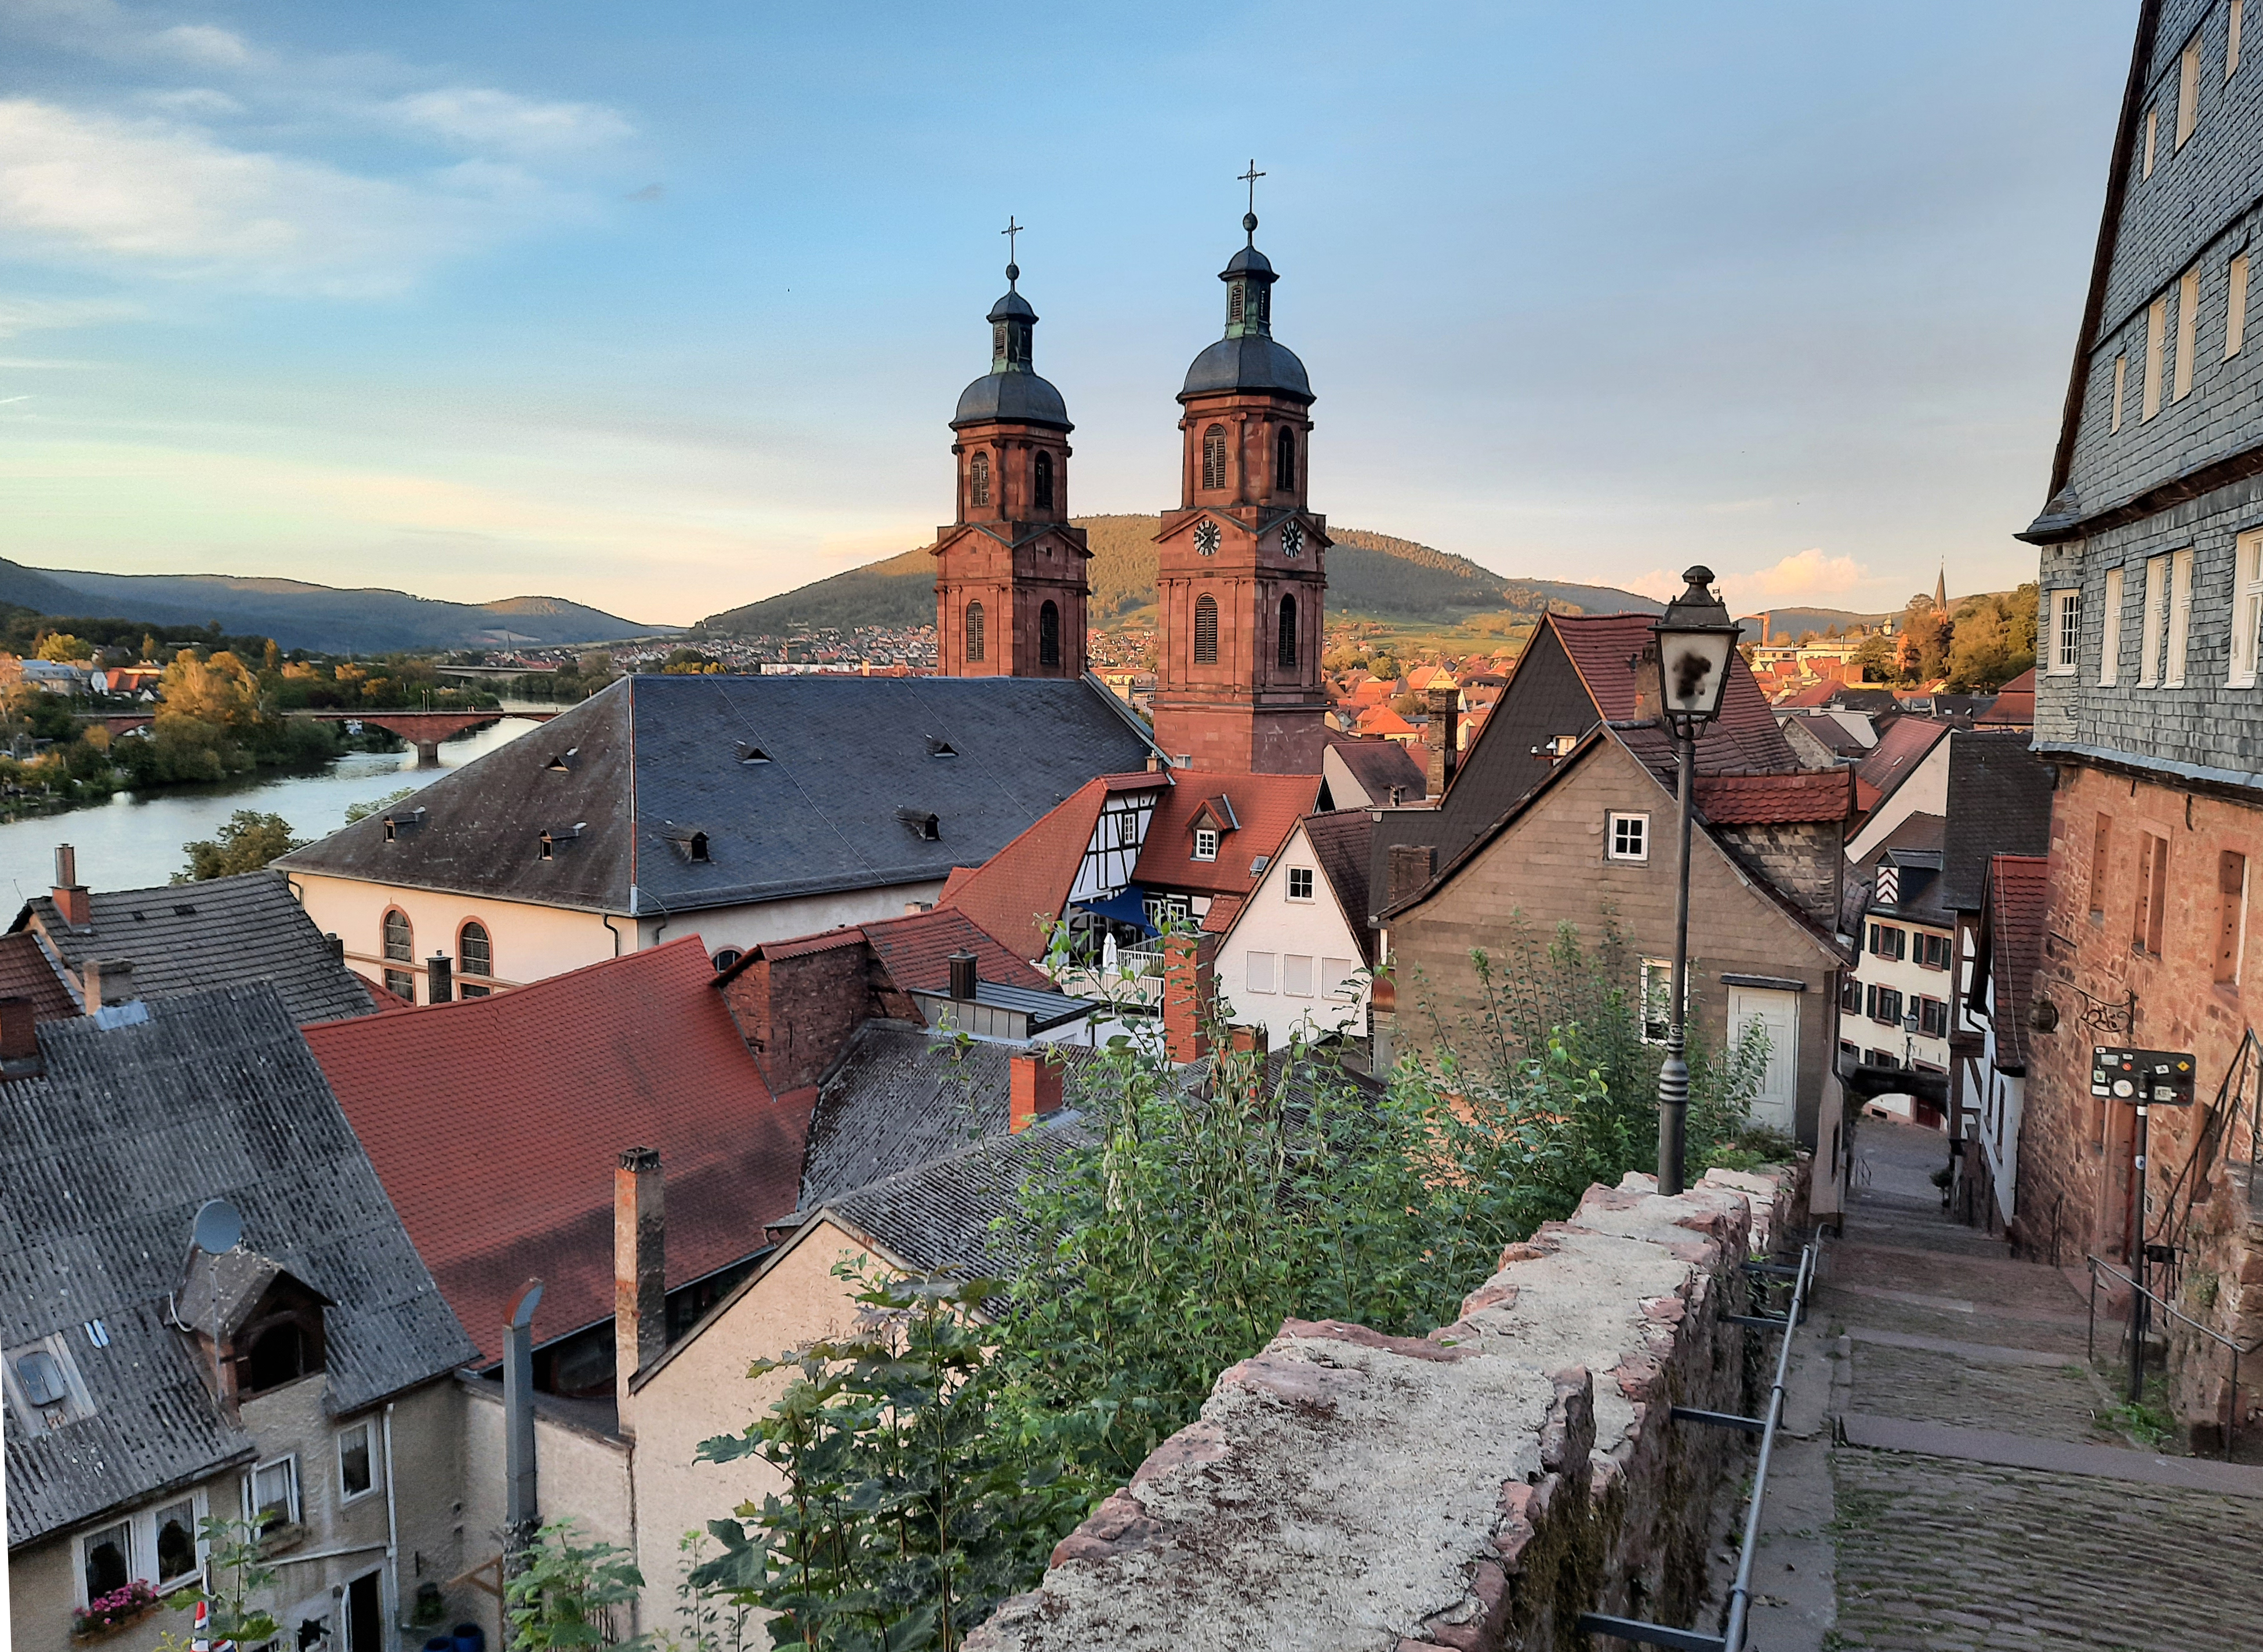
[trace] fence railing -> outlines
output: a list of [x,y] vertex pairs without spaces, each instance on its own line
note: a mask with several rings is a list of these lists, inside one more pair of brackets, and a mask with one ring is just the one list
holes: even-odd
[[[2093,1254],[2087,1257],[2090,1278],[2088,1311],[2087,1353],[2093,1365],[2096,1363],[2095,1336],[2100,1276],[2103,1274],[2129,1287],[2133,1293],[2133,1312],[2125,1334],[2133,1338],[2132,1369],[2142,1373],[2146,1316],[2135,1311],[2139,1300],[2230,1352],[2228,1413],[2224,1425],[2224,1460],[2231,1461],[2240,1410],[2238,1381],[2241,1360],[2263,1349],[2263,1341],[2244,1345],[2187,1315],[2128,1274]],[[2133,1403],[2139,1396],[2131,1394]]]
[[1811,1239],[1801,1249],[1797,1265],[1747,1261],[1745,1269],[1762,1279],[1790,1279],[1791,1294],[1785,1315],[1731,1315],[1732,1323],[1780,1331],[1782,1336],[1768,1402],[1760,1418],[1706,1411],[1679,1406],[1670,1408],[1674,1422],[1724,1427],[1760,1435],[1760,1441],[1739,1561],[1722,1634],[1715,1634],[1598,1613],[1582,1613],[1577,1625],[1583,1632],[1687,1652],[1745,1652],[1753,1591],[1752,1582],[1774,1446],[1783,1411],[1793,1329],[1804,1322],[1817,1258],[1817,1242]]

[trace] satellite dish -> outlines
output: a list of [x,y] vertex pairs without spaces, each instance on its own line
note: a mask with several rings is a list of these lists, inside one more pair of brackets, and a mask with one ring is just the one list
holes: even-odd
[[241,1244],[242,1234],[242,1219],[234,1206],[224,1199],[213,1199],[205,1202],[197,1212],[192,1230],[192,1244],[208,1254],[219,1254],[232,1251]]

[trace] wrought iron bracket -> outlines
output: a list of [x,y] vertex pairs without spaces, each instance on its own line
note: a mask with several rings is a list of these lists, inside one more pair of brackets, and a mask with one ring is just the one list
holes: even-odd
[[2091,1032],[2127,1037],[2134,1035],[2135,1007],[2136,1000],[2134,988],[2126,989],[2126,999],[2118,1002],[2097,998],[2072,981],[2064,983],[2083,1003],[2076,1017],[2077,1024]]

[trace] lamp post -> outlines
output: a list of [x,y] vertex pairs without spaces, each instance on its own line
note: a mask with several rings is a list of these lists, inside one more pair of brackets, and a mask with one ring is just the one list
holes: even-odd
[[1657,657],[1661,720],[1677,743],[1677,831],[1675,930],[1670,985],[1670,1018],[1667,1052],[1657,1083],[1659,1115],[1658,1186],[1661,1194],[1677,1194],[1684,1190],[1688,1086],[1685,1019],[1693,774],[1695,740],[1700,728],[1717,718],[1740,629],[1710,588],[1715,576],[1709,568],[1695,566],[1684,572],[1687,588],[1652,627]]

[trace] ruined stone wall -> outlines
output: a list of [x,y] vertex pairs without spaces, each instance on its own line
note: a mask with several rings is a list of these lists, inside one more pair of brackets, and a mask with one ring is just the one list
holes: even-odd
[[1589,1191],[1575,1215],[1505,1252],[1500,1271],[1465,1300],[1461,1318],[1424,1338],[1394,1338],[1342,1323],[1289,1321],[1265,1350],[1222,1374],[1198,1420],[1173,1436],[1057,1550],[1041,1587],[1008,1602],[968,1642],[968,1652],[1210,1651],[1327,1647],[1336,1652],[1547,1650],[1577,1643],[1576,1617],[1593,1609],[1688,1625],[1702,1610],[1710,1507],[1739,1436],[1669,1420],[1672,1404],[1734,1412],[1754,1403],[1746,1330],[1725,1321],[1749,1302],[1742,1260],[1768,1251],[1804,1212],[1805,1161],[1794,1172],[1747,1176],[1714,1171],[1683,1196],[1660,1198],[1645,1175]]

